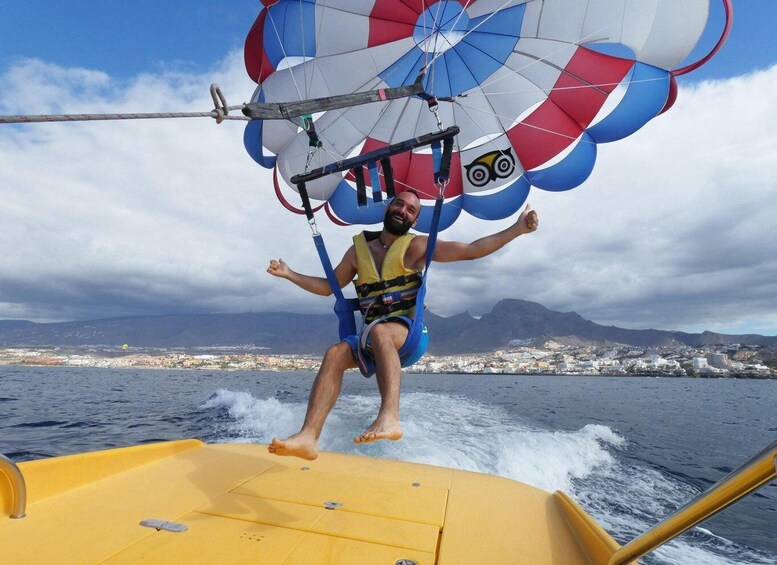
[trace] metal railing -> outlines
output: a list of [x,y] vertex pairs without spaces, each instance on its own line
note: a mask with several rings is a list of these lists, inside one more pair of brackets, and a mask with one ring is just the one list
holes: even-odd
[[0,474],[4,474],[7,476],[11,486],[11,494],[13,499],[13,503],[10,518],[15,519],[19,519],[25,517],[26,513],[26,505],[27,499],[26,484],[23,476],[19,468],[13,461],[1,454],[0,455]]
[[634,561],[701,522],[711,517],[760,487],[765,485],[777,477],[777,440],[768,447],[722,479],[708,490],[662,521],[615,552],[610,559],[608,565],[623,565]]

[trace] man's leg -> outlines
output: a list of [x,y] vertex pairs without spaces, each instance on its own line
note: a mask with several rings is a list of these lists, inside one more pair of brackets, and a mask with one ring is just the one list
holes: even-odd
[[327,350],[318,373],[311,389],[305,421],[300,431],[284,440],[273,438],[272,442],[268,447],[268,452],[280,455],[290,455],[312,460],[317,457],[317,448],[318,440],[327,417],[333,407],[340,393],[344,371],[349,368],[356,367],[349,344],[342,342],[332,346]]
[[381,398],[381,404],[377,418],[366,431],[354,439],[354,443],[365,443],[381,439],[397,440],[401,438],[403,434],[399,418],[399,407],[401,376],[401,363],[398,352],[406,340],[408,333],[408,329],[403,323],[386,322],[375,325],[370,333],[370,342],[375,360],[376,372],[376,378]]

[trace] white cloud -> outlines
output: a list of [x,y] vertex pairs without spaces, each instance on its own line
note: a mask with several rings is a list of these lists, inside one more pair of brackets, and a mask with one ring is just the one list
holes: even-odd
[[[242,146],[242,123],[200,119],[0,126],[0,318],[54,320],[143,313],[284,310],[326,312],[332,304],[263,273],[268,259],[280,256],[301,272],[321,273],[305,219],[287,213],[274,198],[271,174],[252,162]],[[777,85],[777,67],[745,76],[682,88],[676,107],[626,140],[600,147],[597,165],[587,184],[562,195],[534,189],[529,200],[541,215],[541,230],[474,264],[435,264],[427,302],[432,311],[446,315],[468,310],[478,315],[506,296],[534,300],[557,310],[574,310],[596,322],[632,327],[777,332],[777,245],[770,233],[777,206],[777,109],[769,102]],[[204,76],[172,72],[119,81],[99,72],[58,67],[37,61],[24,61],[5,71],[0,113],[204,111],[210,107],[209,82],[219,82],[232,105],[249,98],[253,88],[238,53],[232,53],[219,70]],[[510,224],[463,218],[442,236],[447,239],[473,240]],[[354,230],[335,227],[320,219],[334,261],[345,251]]]
[[[739,329],[757,326],[774,334],[777,329],[777,310],[771,299],[777,279],[777,244],[770,234],[777,205],[777,114],[769,95],[777,84],[777,66],[769,70],[724,81],[704,83],[681,90],[677,106],[628,139],[600,147],[598,163],[587,184],[568,193],[556,194],[533,190],[530,200],[542,215],[541,230],[531,240],[519,241],[488,263],[496,280],[520,280],[517,291],[521,296],[560,310],[574,310],[598,322],[633,327]],[[508,283],[498,287],[509,291]]]

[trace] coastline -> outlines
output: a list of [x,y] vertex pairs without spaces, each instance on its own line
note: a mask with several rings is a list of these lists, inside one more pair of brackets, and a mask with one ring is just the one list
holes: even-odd
[[[124,350],[120,348],[66,348],[62,347],[32,348],[0,348],[0,366],[105,368],[114,369],[204,370],[225,371],[265,371],[274,372],[307,371],[314,372],[319,369],[322,357],[310,355],[268,354],[240,347],[226,348],[204,348],[200,351],[170,350]],[[490,374],[552,376],[624,376],[635,377],[777,379],[777,371],[768,368],[744,371],[720,370],[697,372],[672,363],[650,367],[636,363],[625,368],[608,365],[600,367],[593,364],[571,365],[567,362],[556,364],[537,360],[519,363],[509,359],[512,354],[497,351],[490,354],[477,354],[445,356],[428,355],[416,365],[406,368],[405,372],[417,374]]]

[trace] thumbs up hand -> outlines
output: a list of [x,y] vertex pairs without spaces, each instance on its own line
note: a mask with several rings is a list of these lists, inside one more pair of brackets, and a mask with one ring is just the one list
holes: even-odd
[[516,223],[519,225],[520,234],[530,233],[537,230],[539,223],[537,212],[532,209],[531,205],[527,203],[527,205],[521,213]]

